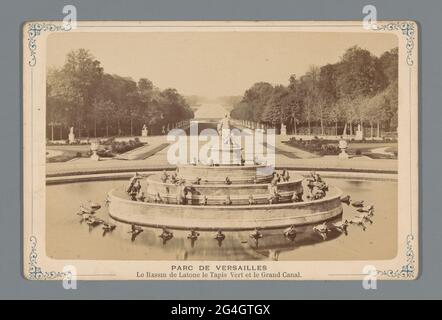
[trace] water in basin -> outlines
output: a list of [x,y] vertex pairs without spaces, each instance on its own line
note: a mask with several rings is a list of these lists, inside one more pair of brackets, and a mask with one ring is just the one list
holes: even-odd
[[[127,239],[127,231],[120,227],[112,233],[102,236],[102,229],[98,227],[90,231],[86,223],[80,224],[80,218],[76,215],[79,205],[87,200],[101,203],[102,207],[96,215],[107,220],[107,209],[104,202],[108,190],[127,184],[125,180],[100,181],[47,185],[46,232],[46,251],[48,256],[55,259],[101,259],[124,260],[174,260],[178,259],[201,260],[255,260],[266,259],[293,260],[356,260],[389,259],[396,257],[397,245],[397,183],[392,181],[377,181],[325,178],[328,183],[341,189],[344,194],[350,194],[354,200],[364,199],[366,203],[375,204],[375,213],[373,225],[368,224],[365,232],[359,226],[349,225],[349,235],[335,236],[326,241],[302,241],[302,243],[287,241],[274,246],[261,246],[255,247],[248,237],[248,232],[226,233],[226,238],[220,247],[213,237],[213,233],[204,233],[192,244],[187,237],[188,231],[174,231],[174,238],[164,244],[158,236],[162,230],[154,229],[145,229],[133,243]],[[344,209],[343,218],[350,219],[357,214],[355,208],[343,204]]]

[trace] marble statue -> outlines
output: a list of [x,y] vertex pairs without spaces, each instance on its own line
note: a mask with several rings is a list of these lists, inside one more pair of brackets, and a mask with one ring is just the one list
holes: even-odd
[[142,137],[147,137],[148,133],[148,130],[146,124],[144,124],[142,128]]
[[361,124],[358,124],[356,134],[355,136],[355,140],[359,140],[357,141],[363,140],[363,132],[361,128]]
[[287,134],[287,129],[285,124],[281,124],[281,128],[280,135],[282,136],[286,136]]
[[71,125],[68,137],[69,144],[75,143],[75,140],[74,127],[72,126]]
[[220,133],[223,144],[230,145],[232,145],[231,134],[231,128],[229,116],[226,114],[224,118],[219,122],[217,127],[218,131],[218,133],[219,135]]

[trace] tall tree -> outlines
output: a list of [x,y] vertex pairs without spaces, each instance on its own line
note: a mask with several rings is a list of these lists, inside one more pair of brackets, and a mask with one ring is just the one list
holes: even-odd
[[288,92],[287,88],[281,85],[278,85],[273,88],[273,91],[265,106],[262,117],[261,117],[264,122],[270,123],[274,126],[284,123],[288,122],[290,115],[288,106],[289,106]]
[[[102,69],[99,62],[85,48],[70,52],[67,56],[66,62],[61,69],[49,68],[47,78],[47,121],[51,128],[59,124],[64,127],[73,125],[77,131],[77,137],[82,137],[82,129],[87,129],[88,136],[97,136],[105,131],[105,135],[116,134],[135,134],[134,129],[143,122],[149,122],[152,126],[163,122],[164,115],[170,117],[171,121],[185,120],[193,117],[193,113],[182,96],[175,89],[167,89],[162,91],[155,87],[151,81],[146,78],[139,79],[138,83],[130,78],[107,74]],[[50,135],[53,140],[53,133],[52,129]]]
[[398,48],[396,47],[386,52],[385,52],[379,57],[379,61],[381,65],[383,72],[387,78],[389,84],[390,83],[391,83],[398,80]]
[[287,114],[290,115],[290,120],[288,124],[290,125],[292,133],[297,134],[297,124],[301,121],[302,117],[303,101],[302,92],[300,88],[299,82],[294,74],[289,77],[287,104]]
[[72,51],[68,53],[66,61],[62,69],[61,86],[64,90],[63,95],[70,104],[70,105],[75,107],[74,113],[78,132],[78,137],[81,137],[81,129],[85,127],[89,131],[88,122],[92,115],[89,111],[95,97],[97,88],[98,87],[103,74],[103,70],[98,60],[86,49],[79,49],[76,51]]
[[316,66],[310,66],[308,71],[305,75],[301,77],[300,82],[300,87],[303,92],[304,110],[304,117],[308,125],[308,134],[311,134],[311,122],[315,120],[315,117],[318,113],[316,108],[322,108],[322,104],[318,85],[319,77],[319,68]]
[[344,54],[340,62],[336,65],[337,75],[337,82],[336,84],[339,97],[346,96],[353,98],[360,96],[372,96],[387,86],[387,79],[383,72],[381,63],[378,58],[374,56],[367,50],[355,46],[348,49]]

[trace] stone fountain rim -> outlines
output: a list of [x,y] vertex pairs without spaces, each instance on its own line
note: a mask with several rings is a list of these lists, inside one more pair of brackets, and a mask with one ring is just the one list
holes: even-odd
[[[114,193],[119,190],[124,193],[124,190],[121,188],[114,188],[107,192],[110,198],[116,198],[120,201],[131,203],[135,203],[149,207],[150,206],[170,208],[195,208],[208,210],[209,209],[243,210],[273,209],[290,208],[300,208],[308,205],[315,204],[319,204],[327,202],[341,198],[342,194],[343,194],[341,189],[335,186],[330,186],[330,189],[335,192],[330,196],[326,196],[322,199],[305,202],[291,202],[271,204],[241,205],[206,205],[208,206],[200,205],[189,205],[169,204],[150,202],[143,202],[135,201],[130,199],[122,198]],[[331,190],[327,193],[330,194]]]

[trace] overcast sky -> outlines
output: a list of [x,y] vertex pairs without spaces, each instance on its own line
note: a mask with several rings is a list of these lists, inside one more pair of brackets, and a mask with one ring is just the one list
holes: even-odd
[[105,72],[130,77],[137,81],[142,77],[148,78],[160,89],[171,87],[186,95],[199,95],[209,97],[232,95],[242,95],[244,91],[256,82],[265,81],[274,84],[287,84],[290,74],[296,74],[298,78],[307,71],[310,65],[321,65],[337,62],[347,48],[356,45],[369,50],[378,56],[385,51],[397,46],[396,36],[379,33],[343,33],[281,32],[166,32],[151,33],[147,32],[103,33],[70,32],[51,34],[48,39],[48,66],[62,66],[69,51],[80,48],[87,48],[101,63]]

